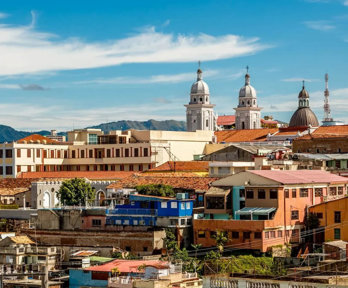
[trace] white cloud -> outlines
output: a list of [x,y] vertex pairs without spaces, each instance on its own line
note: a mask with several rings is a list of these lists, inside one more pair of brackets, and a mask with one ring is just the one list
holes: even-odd
[[9,15],[5,13],[1,12],[0,13],[0,19],[3,19],[8,17]]
[[343,3],[344,6],[348,6],[348,0],[345,0]]
[[328,21],[324,21],[325,20],[321,21],[307,21],[303,23],[309,28],[315,30],[324,31],[324,32],[332,30],[336,28],[335,26]]
[[315,79],[303,78],[299,77],[296,77],[292,78],[286,78],[281,80],[281,81],[286,82],[301,82],[303,81],[308,82],[315,82],[319,81],[319,79]]
[[[75,82],[75,84],[143,84],[166,83],[176,83],[190,81],[194,81],[195,74],[191,72],[192,73],[186,73],[172,74],[154,75],[146,77],[124,77],[104,78],[82,81]],[[214,70],[208,70],[203,72],[203,75],[209,77],[218,74],[218,71]]]
[[62,39],[56,35],[50,33],[38,31],[34,29],[36,18],[34,12],[32,23],[28,26],[0,25],[0,54],[2,58],[0,69],[0,75],[13,75],[33,73],[41,73],[47,71],[52,71],[93,68],[133,63],[193,62],[198,60],[207,61],[230,58],[248,55],[270,47],[260,43],[259,38],[246,38],[235,35],[212,36],[207,34],[191,35],[177,35],[168,33],[156,32],[153,26],[128,37],[120,39],[108,39],[103,42],[87,42],[77,38]]

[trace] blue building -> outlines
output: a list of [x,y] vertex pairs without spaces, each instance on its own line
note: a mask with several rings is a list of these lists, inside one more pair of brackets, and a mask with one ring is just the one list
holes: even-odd
[[116,205],[115,209],[108,211],[106,217],[106,225],[148,226],[161,227],[188,227],[192,225],[193,204],[194,200],[184,198],[187,198],[185,194],[178,194],[179,197],[175,198],[163,197],[137,194],[129,195],[129,204]]

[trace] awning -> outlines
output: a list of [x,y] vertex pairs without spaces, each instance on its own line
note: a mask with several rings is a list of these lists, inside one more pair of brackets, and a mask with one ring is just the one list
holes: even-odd
[[276,211],[276,208],[272,207],[245,207],[235,212],[236,214],[241,215],[269,215],[271,212]]

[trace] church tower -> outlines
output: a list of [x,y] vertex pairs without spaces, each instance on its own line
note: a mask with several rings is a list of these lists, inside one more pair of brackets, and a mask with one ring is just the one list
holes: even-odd
[[216,130],[216,118],[213,109],[215,105],[210,103],[210,97],[209,88],[207,84],[202,79],[202,70],[199,68],[197,71],[197,81],[191,85],[190,101],[188,105],[185,105],[186,109],[186,115],[187,131],[206,130],[212,131]]
[[239,94],[239,103],[237,108],[233,108],[236,110],[235,116],[236,115],[236,130],[249,129],[261,129],[261,112],[260,112],[262,108],[257,106],[257,100],[256,91],[253,86],[250,85],[250,76],[248,73],[248,66],[247,68],[247,72],[245,76],[245,85],[240,89]]

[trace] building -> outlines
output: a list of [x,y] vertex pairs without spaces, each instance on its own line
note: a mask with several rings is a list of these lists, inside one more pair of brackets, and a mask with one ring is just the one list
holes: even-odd
[[217,117],[217,126],[219,130],[228,130],[235,129],[235,119],[236,121],[235,115],[221,115]]
[[236,117],[235,126],[237,130],[252,129],[261,129],[261,112],[260,112],[262,108],[258,106],[257,102],[257,98],[256,91],[253,86],[250,85],[250,76],[247,71],[245,78],[245,85],[240,89],[239,94],[239,103],[236,109],[235,107],[236,113]]
[[348,242],[348,231],[347,227],[348,223],[348,197],[346,197],[325,202],[314,205],[309,208],[310,213],[316,214],[320,221],[320,228],[318,233],[314,237],[315,241],[320,243],[329,241],[338,240],[342,240]]
[[[0,204],[5,206],[8,205],[13,205],[18,207],[22,207],[26,208],[31,206],[31,179],[8,179],[0,179]],[[32,180],[37,180],[36,178]]]
[[213,109],[215,105],[210,103],[210,95],[209,88],[206,82],[202,80],[203,71],[199,68],[197,71],[197,81],[192,84],[190,96],[190,101],[188,105],[185,105],[186,109],[186,115],[187,131],[194,131],[201,130],[216,131],[216,119]]
[[309,94],[306,90],[305,88],[304,81],[303,82],[302,90],[301,90],[298,96],[298,109],[295,111],[290,120],[289,127],[319,127],[319,123],[316,116],[312,110],[310,109],[309,100]]
[[208,176],[209,166],[209,165],[208,161],[169,161],[157,167],[150,169],[143,173],[143,175],[150,175],[158,173],[160,173],[164,175],[166,173],[190,173],[194,174],[198,176]]
[[68,142],[59,142],[40,135],[31,135],[15,142],[0,144],[0,176],[5,177],[17,177],[20,173],[31,172],[80,171],[144,171],[160,165],[170,160],[193,161],[195,156],[203,153],[205,145],[213,141],[213,131],[200,131],[190,132],[146,130],[111,131],[106,135],[99,129],[83,129],[68,132]]
[[295,171],[255,170],[236,174],[216,181],[211,184],[219,189],[210,194],[209,190],[205,195],[205,215],[197,215],[193,221],[194,237],[194,242],[205,247],[215,246],[214,236],[218,230],[225,232],[228,236],[227,246],[231,248],[259,250],[265,252],[275,245],[283,245],[287,243],[299,243],[301,239],[300,231],[304,226],[304,221],[307,207],[328,199],[342,198],[346,193],[348,179],[323,171],[300,170]]
[[318,128],[313,132],[298,138],[294,139],[293,144],[293,152],[298,153],[318,153],[323,154],[348,153],[348,125],[341,125],[339,126],[322,126]]
[[57,130],[51,130],[51,131],[50,135],[49,135],[44,136],[50,139],[53,140],[60,142],[65,142],[66,140],[66,136],[62,135],[58,135]]
[[38,246],[36,243],[26,236],[13,236],[11,237],[7,237],[0,241],[0,265],[24,265],[22,264],[30,265],[28,264],[37,265],[45,265],[47,268],[47,270],[51,270],[55,269],[58,256],[58,252],[56,247],[52,247]]

